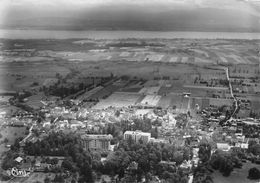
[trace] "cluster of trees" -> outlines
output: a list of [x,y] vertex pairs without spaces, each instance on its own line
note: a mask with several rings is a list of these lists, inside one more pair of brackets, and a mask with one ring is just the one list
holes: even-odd
[[260,136],[260,127],[256,125],[253,125],[243,124],[243,134],[245,134],[245,137],[248,138],[259,138]]
[[79,85],[75,87],[75,85],[68,86],[59,84],[58,85],[57,83],[53,85],[48,87],[43,86],[41,89],[46,95],[51,95],[58,96],[63,98],[70,95],[74,94],[84,89],[80,83]]
[[96,86],[104,85],[105,84],[110,81],[113,77],[113,75],[106,77],[90,77],[89,80],[90,78],[93,82],[89,84],[83,82],[79,83],[67,83],[67,80],[75,78],[79,74],[80,74],[77,70],[73,69],[72,68],[72,72],[65,77],[63,79],[61,75],[57,73],[56,76],[56,77],[58,80],[58,82],[48,87],[44,86],[41,88],[39,89],[45,93],[45,95],[51,95],[58,96],[64,98],[71,95],[75,95],[75,97],[78,95],[82,94],[82,92],[91,90],[92,89]]
[[242,70],[240,67],[239,69],[235,68],[232,70],[232,73],[243,73],[241,72],[245,73],[249,73],[249,71],[244,69]]
[[216,151],[212,156],[210,162],[211,165],[213,169],[218,170],[222,173],[223,176],[229,176],[231,172],[232,172],[234,168],[242,168],[242,161],[233,153],[226,153],[222,151]]
[[[206,143],[203,143],[199,145],[199,150],[198,154],[199,154],[200,161],[197,168],[194,169],[194,178],[193,183],[208,182],[210,183],[214,181],[213,180],[211,175],[214,170],[217,170],[221,172],[223,176],[229,176],[234,169],[235,168],[242,168],[243,164],[242,163],[242,159],[246,159],[248,154],[248,153],[255,157],[260,155],[260,145],[255,141],[250,141],[249,143],[249,147],[247,151],[247,152],[235,147],[230,150],[232,151],[226,152],[219,150],[215,151],[211,156],[211,148],[210,144]],[[248,178],[256,180],[256,179],[260,179],[260,171],[256,168],[251,168],[248,173]]]
[[206,81],[197,77],[196,77],[194,81],[194,84],[199,84],[197,83],[202,84],[204,84],[209,87],[214,87],[219,85],[222,86],[229,86],[229,84],[228,80],[224,79],[211,79],[210,81]]
[[40,155],[55,156],[68,156],[68,155],[73,157],[77,155],[75,154],[77,151],[82,152],[83,150],[81,146],[81,141],[79,136],[74,134],[67,134],[60,132],[54,133],[56,132],[52,132],[43,140],[35,142],[37,143],[28,142],[25,144],[24,151],[26,154],[31,155],[42,156]]
[[193,183],[213,183],[213,179],[211,173],[212,175],[213,171],[209,163],[207,162],[203,163],[200,163],[194,170],[193,176],[194,175]]
[[[178,166],[185,160],[189,160],[192,156],[192,152],[190,148],[186,147],[177,147],[171,144],[152,144],[150,143],[146,144],[141,141],[139,143],[135,143],[132,139],[126,140],[121,140],[118,146],[111,157],[110,155],[105,162],[101,163],[101,153],[96,152],[94,153],[82,148],[79,136],[72,134],[65,134],[60,132],[58,133],[50,133],[48,137],[45,139],[36,143],[26,143],[24,150],[26,154],[36,156],[66,156],[67,158],[63,161],[61,172],[66,170],[74,174],[79,172],[79,180],[83,181],[86,180],[93,182],[98,175],[105,174],[113,176],[118,174],[120,179],[124,178],[126,175],[126,171],[128,167],[132,162],[136,162],[138,164],[138,168],[135,172],[136,179],[139,181],[145,176],[147,180],[151,179],[152,175],[156,175],[163,179],[168,180],[168,182],[183,182],[187,181],[188,173],[178,169]],[[171,162],[170,164],[164,164],[160,161]],[[113,126],[109,130],[113,131]]]
[[211,156],[211,145],[208,143],[201,143],[200,145],[199,143],[199,148],[198,155],[201,161],[204,163],[208,161],[209,161],[209,160]]
[[252,153],[254,156],[259,156],[260,154],[260,144],[259,144],[255,141],[249,141],[248,153]]
[[232,172],[234,168],[242,168],[242,163],[241,159],[244,158],[244,154],[241,150],[240,148],[233,148],[230,152],[226,152],[218,150],[216,151],[211,155],[211,148],[210,144],[207,143],[203,143],[199,145],[199,150],[198,154],[199,154],[200,161],[197,168],[195,168],[194,173],[194,181],[195,183],[204,182],[213,182],[213,180],[211,174],[214,170],[218,170],[221,172],[223,176],[229,176],[231,172]]
[[93,179],[92,164],[92,154],[87,150],[83,149],[81,144],[81,140],[79,136],[74,134],[65,134],[61,132],[55,133],[51,132],[48,137],[41,141],[34,143],[29,142],[25,144],[24,151],[26,154],[34,156],[64,156],[68,158],[63,162],[61,171],[67,170],[75,174],[75,173],[79,172],[80,176],[79,177],[79,182],[84,182],[84,180],[88,180],[93,183]]
[[[101,170],[105,174],[113,175],[118,174],[120,179],[125,176],[125,171],[131,162],[137,162],[138,166],[136,173],[137,181],[140,181],[142,177],[146,177],[146,179],[150,179],[148,175],[156,175],[162,179],[169,180],[169,182],[185,182],[187,179],[187,174],[180,170],[178,170],[178,166],[185,160],[189,160],[191,156],[191,150],[187,147],[175,147],[174,145],[166,144],[152,144],[150,143],[146,144],[141,142],[136,144],[131,138],[126,141],[121,141],[118,147],[115,151],[113,156],[106,160],[103,166],[97,168],[97,170]],[[164,164],[160,161],[172,162],[168,164]]]
[[19,156],[18,152],[13,152],[11,153],[7,153],[5,157],[3,159],[1,166],[3,170],[7,170],[8,169],[16,166],[17,164],[18,163],[13,160]]
[[203,143],[199,144],[199,149],[198,154],[200,161],[198,165],[194,170],[194,178],[193,182],[195,183],[199,183],[203,182],[212,183],[213,181],[211,174],[213,172],[210,165],[209,161],[211,157],[211,146],[210,144],[206,142],[201,142]]

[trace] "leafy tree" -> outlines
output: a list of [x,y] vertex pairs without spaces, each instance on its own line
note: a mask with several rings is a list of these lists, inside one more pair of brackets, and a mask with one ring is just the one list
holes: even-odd
[[255,180],[260,179],[260,173],[259,168],[258,170],[255,166],[254,168],[249,169],[248,174],[248,179],[250,179]]
[[220,172],[222,172],[223,176],[229,176],[230,174],[233,170],[233,164],[231,160],[227,158],[223,159],[226,160],[220,164],[220,170],[219,168]]
[[182,153],[179,151],[178,151],[173,154],[173,158],[177,165],[180,165],[183,161],[183,153]]
[[210,144],[206,143],[203,143],[199,145],[199,150],[198,154],[201,161],[204,162],[208,161],[210,157],[211,153],[211,148]]

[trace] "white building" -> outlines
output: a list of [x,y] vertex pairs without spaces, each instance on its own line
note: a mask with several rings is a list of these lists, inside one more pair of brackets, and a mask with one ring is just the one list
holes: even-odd
[[224,151],[228,151],[232,148],[228,145],[230,144],[224,143],[217,143],[217,149]]
[[151,137],[151,133],[147,133],[140,131],[126,131],[124,134],[124,139],[126,140],[130,138],[132,138],[136,143],[139,142],[140,138],[144,143],[148,143],[150,141]]
[[113,138],[112,135],[96,135],[84,134],[82,135],[81,136],[82,140],[82,144],[85,149],[88,149],[96,151],[99,150],[103,151],[107,151],[111,150],[110,143],[110,142],[112,139]]

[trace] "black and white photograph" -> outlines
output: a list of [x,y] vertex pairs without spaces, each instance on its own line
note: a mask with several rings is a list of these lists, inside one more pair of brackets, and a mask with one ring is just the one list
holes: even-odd
[[260,183],[260,0],[0,0],[0,183]]

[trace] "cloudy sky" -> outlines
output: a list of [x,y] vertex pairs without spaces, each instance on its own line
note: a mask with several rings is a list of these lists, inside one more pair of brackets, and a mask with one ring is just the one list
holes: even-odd
[[27,28],[68,29],[126,29],[170,30],[181,29],[196,29],[200,27],[204,28],[225,30],[234,30],[238,29],[242,31],[260,31],[260,0],[0,0],[0,24],[1,28],[11,27],[12,28]]

